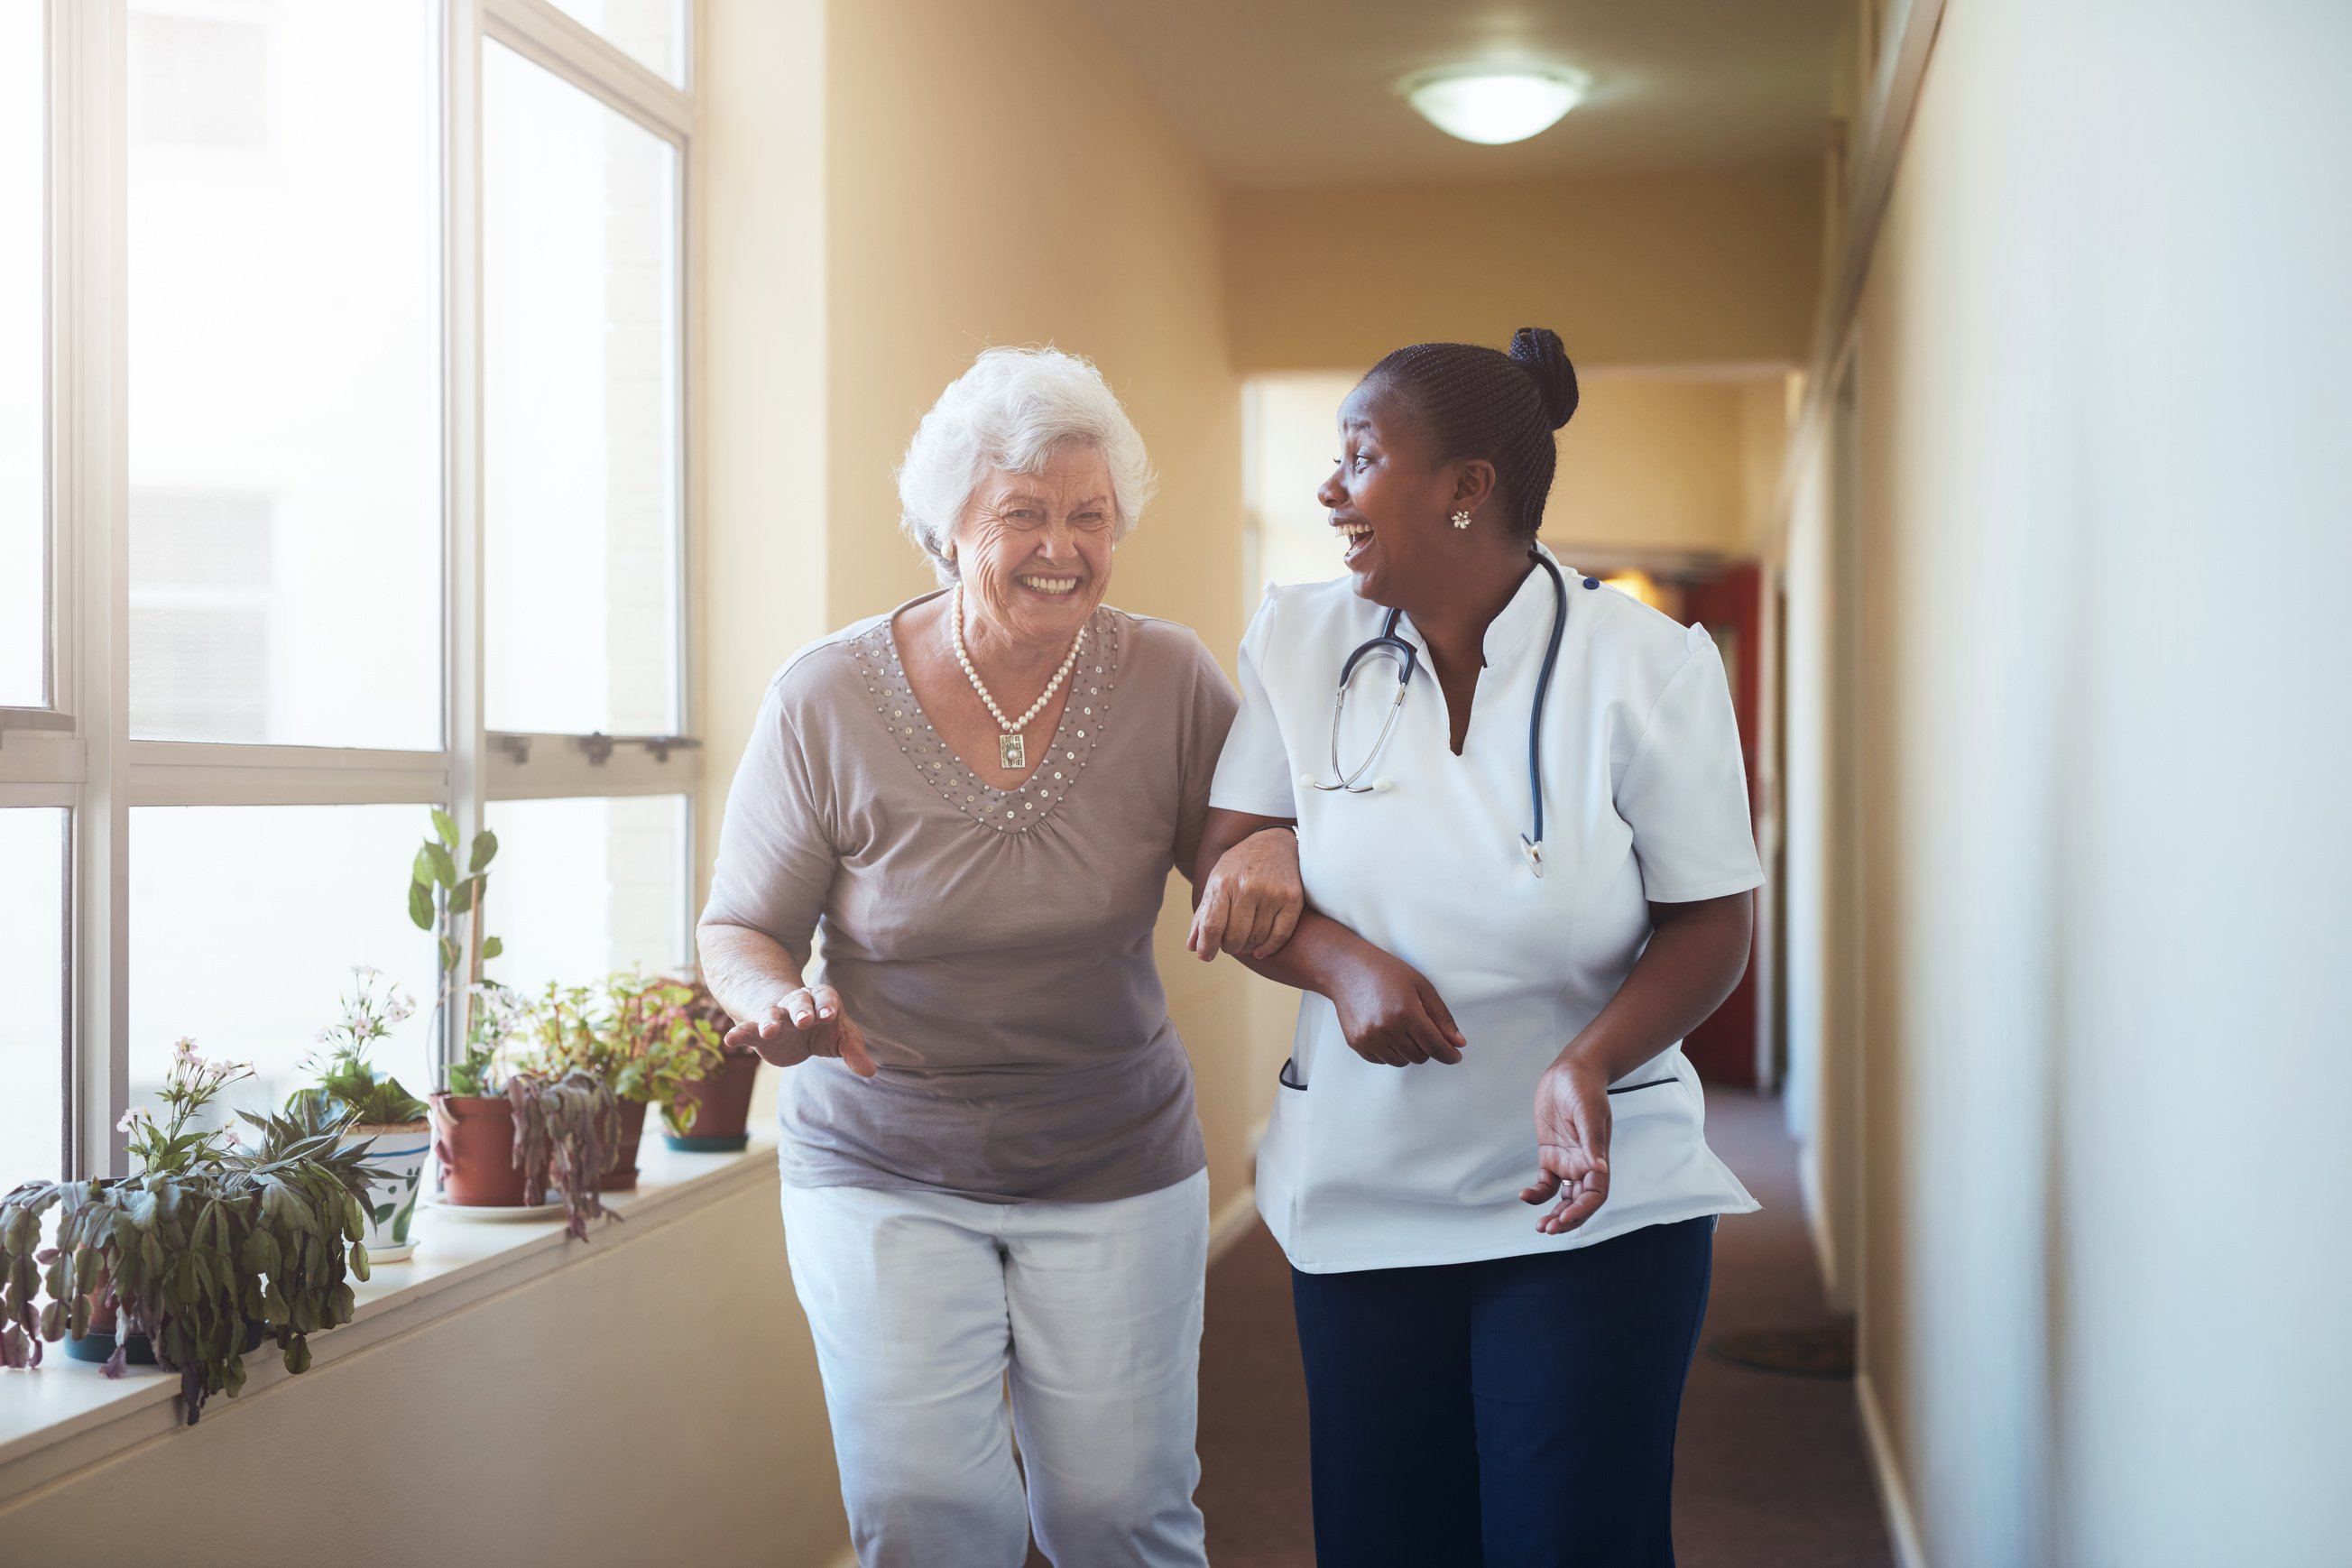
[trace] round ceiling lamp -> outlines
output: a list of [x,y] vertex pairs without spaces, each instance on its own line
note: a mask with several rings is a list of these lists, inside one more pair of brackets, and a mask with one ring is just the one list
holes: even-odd
[[1402,84],[1402,90],[1414,109],[1441,130],[1462,140],[1488,145],[1521,142],[1552,126],[1584,99],[1591,84],[1588,76],[1563,67],[1486,66],[1456,67],[1414,76]]

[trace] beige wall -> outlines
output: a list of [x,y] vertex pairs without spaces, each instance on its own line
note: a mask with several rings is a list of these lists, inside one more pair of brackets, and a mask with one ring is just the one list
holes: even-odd
[[1615,180],[1235,193],[1227,197],[1226,263],[1234,362],[1245,372],[1364,368],[1398,344],[1424,341],[1503,342],[1516,327],[1538,323],[1557,329],[1579,363],[1633,364],[1801,362],[1806,354],[1819,276],[1822,181],[1810,165]]
[[[2123,14],[2010,0],[1956,0],[1948,9],[1866,289],[1855,374],[1853,715],[1861,741],[1842,858],[1855,873],[1861,1148],[1858,1286],[1866,1383],[1930,1563],[2334,1564],[2352,1552],[2352,1506],[2338,1472],[2352,1438],[2352,1362],[2331,1350],[2352,1310],[2352,1257],[2339,1240],[2344,1108],[2352,1099],[2336,981],[2352,959],[2340,891],[2352,872],[2342,781],[2352,763],[2352,708],[2338,692],[2342,584],[2352,569],[2352,446],[2343,439],[2352,231],[2330,199],[2352,115],[2333,68],[2352,46],[2352,17],[2336,7],[2171,3]],[[1825,499],[1793,520],[1791,595],[1824,583]],[[1837,647],[1832,588],[1801,606],[1814,648]]]
[[1774,482],[1785,431],[1780,374],[1763,367],[1745,374],[1689,376],[1651,370],[1617,371],[1605,368],[1583,375],[1579,410],[1559,437],[1559,469],[1543,525],[1544,538],[1574,560],[1582,546],[1612,555],[1645,552],[1734,555],[1752,552],[1760,542],[1770,488],[1759,470],[1769,468]]
[[[17,1568],[166,1562],[194,1568],[311,1559],[350,1568],[508,1563],[622,1568],[683,1561],[818,1568],[835,1562],[847,1544],[812,1352],[787,1281],[773,1181],[766,1181],[683,1218],[602,1226],[564,1268],[236,1400],[215,1399],[201,1420],[31,1493],[0,1515],[0,1559]],[[71,1363],[39,1376],[89,1375]]]

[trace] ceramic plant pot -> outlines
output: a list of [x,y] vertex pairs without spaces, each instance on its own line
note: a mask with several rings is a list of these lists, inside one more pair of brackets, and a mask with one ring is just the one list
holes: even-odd
[[367,1205],[369,1218],[363,1241],[372,1263],[404,1262],[414,1253],[414,1222],[425,1165],[433,1149],[429,1121],[404,1124],[355,1126],[346,1131],[339,1145],[346,1149],[365,1142],[372,1145],[363,1161],[373,1178]]
[[516,1130],[511,1105],[504,1097],[436,1095],[432,1101],[432,1151],[439,1164],[442,1201],[456,1206],[515,1208],[536,1204],[543,1194],[525,1194],[523,1173],[514,1163]]
[[612,1156],[613,1162],[600,1180],[599,1189],[603,1194],[633,1191],[638,1183],[637,1152],[643,1138],[647,1109],[646,1102],[624,1100],[619,1103],[620,1123],[619,1142]]
[[760,1060],[755,1052],[729,1052],[719,1068],[700,1080],[683,1085],[677,1097],[679,1121],[685,1120],[682,1108],[691,1105],[698,1108],[689,1133],[666,1132],[667,1146],[678,1152],[714,1152],[740,1151],[748,1142],[748,1121]]

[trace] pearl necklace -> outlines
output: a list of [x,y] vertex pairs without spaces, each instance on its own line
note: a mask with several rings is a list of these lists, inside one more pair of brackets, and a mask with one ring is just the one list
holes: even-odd
[[1026,768],[1024,731],[1048,703],[1072,670],[1082,647],[1087,631],[1081,626],[1066,658],[1035,702],[1017,720],[1009,720],[985,686],[968,654],[962,633],[962,586],[959,581],[953,591],[951,605],[951,636],[956,658],[981,700],[1003,731],[999,738],[1001,769],[1015,772]]

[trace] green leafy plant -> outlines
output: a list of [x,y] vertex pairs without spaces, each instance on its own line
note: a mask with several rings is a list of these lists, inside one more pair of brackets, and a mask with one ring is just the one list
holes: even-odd
[[343,1016],[320,1030],[315,1041],[324,1053],[305,1066],[319,1079],[314,1087],[297,1090],[289,1102],[289,1110],[306,1115],[341,1113],[348,1124],[361,1126],[402,1126],[424,1121],[427,1108],[394,1079],[377,1075],[368,1058],[371,1048],[414,1014],[414,1004],[394,986],[385,986],[381,996],[375,990],[382,973],[369,965],[354,965],[352,995],[343,999]]
[[551,1072],[587,1070],[611,1086],[619,1100],[659,1105],[667,1118],[682,1084],[707,1077],[723,1060],[718,1033],[692,1010],[694,987],[677,981],[625,972],[610,976],[602,988],[550,986],[535,1008],[531,1037],[538,1059]]
[[[424,840],[412,863],[406,906],[411,920],[420,930],[437,934],[440,972],[439,1005],[446,1009],[454,999],[463,1006],[457,1037],[470,1043],[474,1037],[472,1011],[484,962],[500,955],[501,939],[483,934],[483,907],[487,897],[488,869],[499,850],[497,837],[488,830],[476,833],[467,849],[467,871],[460,876],[456,858],[459,839],[457,825],[450,815],[436,807],[431,813],[433,835]],[[464,917],[464,937],[452,935],[449,926],[459,917]]]
[[[338,1148],[346,1119],[321,1105],[246,1121],[261,1134],[256,1149],[239,1150],[232,1131],[191,1126],[226,1086],[251,1074],[240,1064],[206,1062],[183,1039],[162,1096],[168,1115],[162,1123],[135,1110],[121,1121],[143,1170],[128,1179],[24,1184],[0,1201],[0,1363],[37,1365],[41,1342],[89,1334],[94,1316],[114,1315],[118,1341],[105,1373],[121,1376],[129,1335],[146,1334],[159,1365],[179,1373],[186,1420],[194,1424],[212,1394],[237,1394],[246,1384],[244,1349],[250,1323],[272,1332],[289,1372],[299,1373],[312,1363],[308,1335],[350,1321],[355,1305],[349,1279],[368,1278],[362,1205],[371,1178],[362,1163],[368,1144]],[[44,1215],[57,1208],[55,1245],[39,1245]]]

